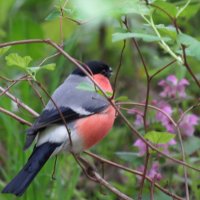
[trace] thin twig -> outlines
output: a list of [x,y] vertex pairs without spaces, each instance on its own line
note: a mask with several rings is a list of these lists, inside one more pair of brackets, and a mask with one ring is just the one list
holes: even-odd
[[40,82],[36,81],[37,84],[44,92],[53,104],[58,112],[62,120],[62,121],[66,128],[69,138],[69,139],[71,150],[73,145],[71,137],[71,133],[70,129],[69,129],[66,121],[64,116],[62,112],[56,103],[51,96]]
[[[138,44],[134,37],[132,39],[131,37],[134,46],[135,46],[139,55],[141,62],[142,62],[146,77],[146,83],[147,81],[146,85],[147,84],[145,105],[143,117],[144,127],[146,133],[147,131],[147,107],[149,102],[150,88],[150,76],[148,70],[148,68],[146,64],[145,60]],[[123,22],[129,32],[131,32],[129,27],[127,17],[126,17],[124,22]]]
[[190,107],[186,110],[184,111],[180,117],[177,122],[177,124],[181,124],[180,123],[183,119],[184,117],[187,113],[195,108],[200,106],[200,103],[197,103],[197,104]]
[[166,65],[162,67],[157,71],[151,75],[150,76],[149,80],[151,80],[158,74],[173,64],[178,60],[175,59]]
[[104,186],[108,189],[113,193],[117,195],[120,199],[125,200],[133,200],[133,198],[131,198],[123,193],[121,192],[109,183],[104,179],[95,171],[93,171],[93,173],[95,177],[100,184]]
[[58,52],[54,54],[50,56],[49,56],[42,60],[42,62],[37,66],[39,66],[43,65],[46,61],[55,57],[61,54]]
[[187,61],[186,50],[185,51],[186,48],[187,47],[182,44],[181,46],[182,46],[183,57],[184,61],[184,65],[187,69],[190,74],[196,83],[199,88],[200,88],[200,82],[196,77],[193,72]]
[[[88,151],[84,151],[86,154],[94,158],[95,159],[96,159],[109,165],[113,166],[117,168],[131,173],[134,174],[141,176],[143,176],[143,173],[139,171],[135,170],[129,168],[112,161],[108,160],[97,155]],[[174,198],[175,199],[179,200],[183,200],[182,198],[172,193],[158,184],[159,183],[154,183],[156,187],[168,195]],[[146,176],[145,178],[151,183],[152,183],[152,179],[150,177]]]
[[28,82],[36,94],[40,100],[43,106],[45,106],[45,103],[40,93],[35,87],[34,85],[31,81],[30,79]]
[[55,174],[56,170],[57,160],[57,155],[55,155],[55,158],[53,167],[52,176],[51,175],[52,180],[56,180]]
[[154,200],[154,189],[155,183],[154,178],[152,182],[151,181],[150,192],[150,200]]
[[40,39],[31,39],[29,40],[14,41],[12,42],[2,43],[0,44],[0,48],[2,47],[14,45],[18,45],[34,43],[45,43],[55,48],[65,57],[83,71],[94,84],[98,87],[101,92],[102,90],[102,95],[105,96],[110,103],[115,109],[118,114],[121,118],[132,131],[135,135],[141,139],[144,143],[148,144],[149,147],[154,150],[160,154],[173,161],[182,165],[184,165],[194,170],[199,171],[200,171],[200,169],[198,169],[184,162],[177,159],[175,159],[168,155],[164,153],[158,149],[153,145],[144,139],[139,133],[132,125],[129,121],[114,103],[110,100],[109,99],[106,94],[103,90],[95,80],[93,80],[92,76],[85,70],[83,66],[82,66],[72,57],[66,52],[58,45],[52,41],[48,39],[44,40]]
[[147,174],[148,166],[149,159],[150,155],[148,145],[146,145],[146,156],[144,165],[144,169],[141,181],[138,195],[138,199],[141,200],[142,200],[142,195],[145,179]]
[[23,76],[15,80],[13,80],[13,81],[1,94],[0,92],[0,97],[10,90],[14,85],[23,80],[27,80],[28,78],[28,76],[27,75],[23,75]]
[[1,107],[0,108],[0,112],[2,112],[8,115],[21,123],[26,125],[30,126],[33,125],[29,122],[20,117],[13,113]]
[[[35,117],[37,117],[40,115],[31,108],[22,102],[17,98],[10,93],[9,92],[5,92],[6,97],[7,96],[14,102],[18,105],[20,106],[31,114]],[[0,86],[0,91],[4,92],[6,90],[4,88]]]
[[[181,134],[178,124],[176,127],[177,131],[178,138],[179,138],[181,150],[183,163],[184,162],[186,162],[186,157],[184,148]],[[183,166],[184,174],[185,187],[186,195],[186,199],[188,200],[190,199],[189,190],[188,178],[187,174],[187,170],[186,166]]]
[[111,97],[109,98],[113,99],[115,95],[116,91],[117,84],[117,80],[119,75],[119,72],[121,68],[122,63],[123,55],[126,45],[126,40],[123,40],[123,45],[120,55],[119,63],[117,69],[117,71],[115,77],[113,87],[113,93]]

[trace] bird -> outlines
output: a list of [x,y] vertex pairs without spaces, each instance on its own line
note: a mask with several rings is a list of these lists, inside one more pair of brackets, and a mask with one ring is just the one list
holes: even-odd
[[[87,149],[93,146],[103,139],[106,136],[113,126],[115,120],[116,114],[115,108],[111,104],[105,96],[100,93],[89,77],[79,68],[75,68],[72,72],[58,88],[53,93],[50,99],[42,111],[40,115],[33,124],[27,131],[25,144],[24,146],[24,150],[28,149],[33,143],[35,144],[32,153],[27,162],[16,176],[6,185],[2,191],[2,193],[10,193],[18,196],[22,196],[40,170],[51,157],[61,152],[71,152],[74,154],[78,154]],[[85,69],[99,85],[105,93],[112,93],[113,90],[109,79],[112,73],[112,68],[103,62],[101,61],[89,61],[82,65]],[[66,122],[66,125],[63,121],[60,111]]]

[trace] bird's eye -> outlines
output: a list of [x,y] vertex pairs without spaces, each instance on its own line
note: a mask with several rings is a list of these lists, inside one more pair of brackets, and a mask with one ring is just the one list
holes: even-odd
[[102,74],[106,75],[104,74],[106,74],[106,70],[104,70],[106,69],[102,70]]

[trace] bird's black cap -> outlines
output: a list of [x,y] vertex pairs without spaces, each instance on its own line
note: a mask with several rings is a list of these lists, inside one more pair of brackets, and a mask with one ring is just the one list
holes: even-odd
[[[86,62],[84,66],[84,64],[82,65],[88,72],[94,74],[92,75],[98,74],[102,74],[107,77],[109,78],[111,76],[112,72],[112,68],[108,66],[108,65],[103,62],[99,61],[88,61],[90,62]],[[82,76],[86,76],[84,72],[81,69],[77,68],[71,73],[74,74]]]

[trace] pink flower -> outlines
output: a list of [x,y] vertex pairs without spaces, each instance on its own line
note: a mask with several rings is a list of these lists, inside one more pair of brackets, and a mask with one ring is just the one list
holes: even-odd
[[175,139],[173,139],[168,142],[169,143],[163,144],[158,144],[157,147],[160,148],[158,147],[162,148],[162,152],[166,154],[167,154],[171,153],[169,151],[169,147],[176,144],[176,143]]
[[[156,116],[157,117],[155,117],[157,121],[161,122],[161,124],[165,127],[168,132],[173,133],[174,133],[174,126],[167,116],[162,113],[163,112],[157,111]],[[164,101],[161,101],[157,103],[157,106],[163,111],[171,117],[173,112],[172,107],[168,103]]]
[[199,117],[197,115],[193,114],[186,114],[181,121],[179,125],[180,129],[182,134],[186,136],[191,136],[193,135],[195,130],[195,126],[197,126],[199,121]]
[[[141,156],[142,156],[146,153],[147,149],[146,145],[141,139],[137,139],[133,145],[134,146],[138,148],[138,155]],[[163,144],[159,144],[155,145],[158,147],[156,148],[162,148],[162,152],[166,154],[169,154],[169,147],[176,144],[176,141],[173,139],[168,142],[169,143]]]
[[[151,167],[151,169],[147,171],[147,176],[149,176],[152,180],[156,181],[160,181],[162,177],[162,176],[159,170],[159,164],[156,162],[154,162]],[[144,166],[140,166],[138,169],[138,171],[142,172],[143,174],[144,170]],[[141,177],[139,176],[137,176],[140,181],[141,179]]]
[[151,168],[148,173],[148,176],[154,180],[160,181],[162,177],[161,173],[159,171],[159,164],[157,163],[153,163]]
[[147,148],[146,149],[146,145],[141,139],[137,139],[133,145],[133,146],[137,147],[139,151],[138,154],[139,156],[143,156],[146,152]]
[[162,87],[163,87],[163,91],[160,94],[160,96],[164,97],[175,98],[177,96],[181,98],[185,98],[186,97],[185,88],[190,83],[185,79],[181,79],[179,82],[175,75],[170,75],[165,79],[167,80],[162,80],[157,84]]
[[134,124],[137,128],[141,128],[143,125],[143,115],[142,111],[141,111],[138,109],[131,109],[127,112],[130,114],[131,114],[135,115],[135,119]]

